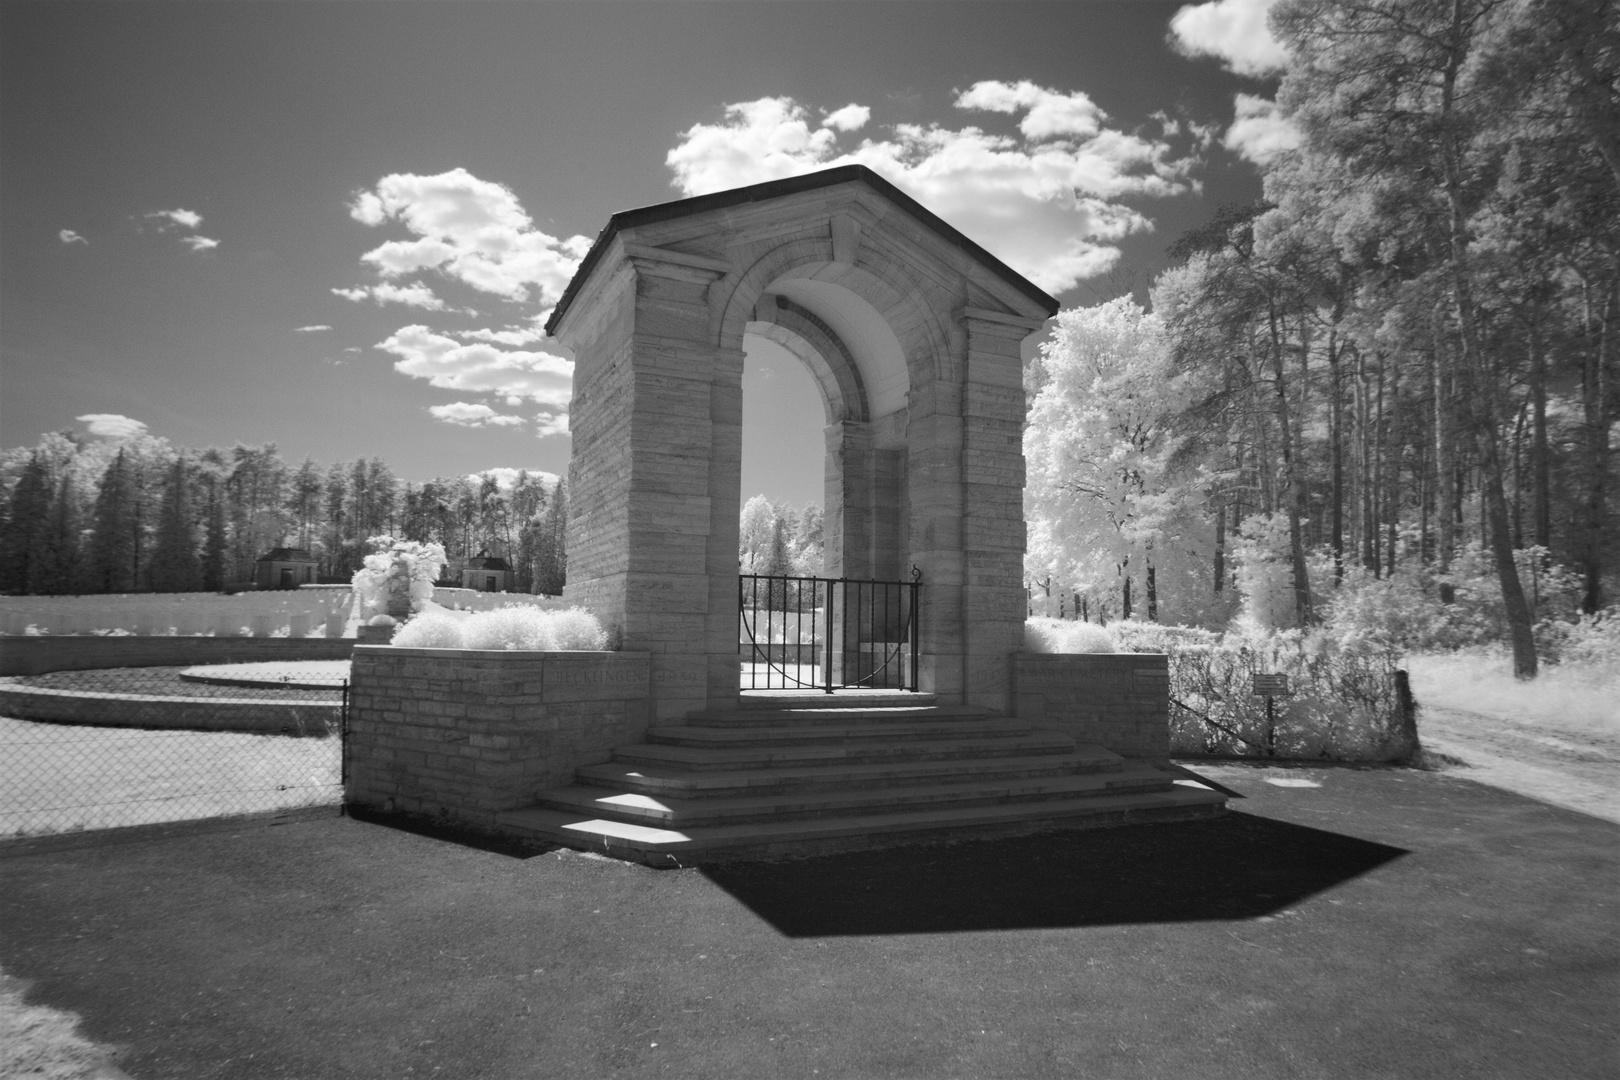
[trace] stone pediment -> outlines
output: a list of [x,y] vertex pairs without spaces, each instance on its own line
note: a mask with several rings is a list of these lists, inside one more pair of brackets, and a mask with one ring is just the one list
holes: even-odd
[[616,262],[608,257],[617,244],[624,255],[724,275],[746,273],[750,251],[799,234],[816,233],[831,240],[830,263],[854,266],[863,243],[918,248],[920,256],[966,276],[977,286],[968,306],[1025,319],[1044,320],[1058,311],[1057,300],[867,166],[847,166],[615,213],[599,234],[548,320],[546,332],[557,336],[577,298],[599,268]]

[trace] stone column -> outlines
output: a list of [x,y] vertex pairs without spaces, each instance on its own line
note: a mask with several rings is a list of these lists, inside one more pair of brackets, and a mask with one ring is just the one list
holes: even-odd
[[911,389],[909,400],[907,479],[910,512],[908,549],[912,560],[923,572],[921,596],[920,689],[937,694],[943,703],[961,703],[964,689],[964,661],[962,520],[963,498],[961,479],[963,425],[961,386],[938,379]]
[[870,549],[871,469],[871,435],[868,423],[846,420],[829,425],[825,430],[827,452],[825,473],[823,534],[825,547],[824,574],[833,578],[866,578],[871,576]]
[[965,699],[968,703],[1004,710],[1010,708],[1010,655],[1022,646],[1025,609],[1023,566],[1026,538],[1022,500],[1025,477],[1022,439],[1025,411],[1020,345],[1024,338],[1042,325],[1040,320],[968,308],[962,314],[968,345],[968,361],[962,401],[962,541],[964,564],[963,612],[966,637]]
[[726,267],[716,260],[625,245],[624,266],[614,269],[594,307],[598,317],[567,336],[577,356],[568,581],[565,593],[619,629],[624,649],[651,652],[651,695],[658,720],[677,719],[693,708],[736,701],[736,558],[740,481],[742,352],[712,346],[708,287]]

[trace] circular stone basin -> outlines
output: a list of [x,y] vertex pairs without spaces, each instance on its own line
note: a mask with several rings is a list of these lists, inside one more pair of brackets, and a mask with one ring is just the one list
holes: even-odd
[[197,666],[179,672],[180,680],[224,686],[318,690],[338,688],[349,678],[351,663],[346,660],[269,662]]

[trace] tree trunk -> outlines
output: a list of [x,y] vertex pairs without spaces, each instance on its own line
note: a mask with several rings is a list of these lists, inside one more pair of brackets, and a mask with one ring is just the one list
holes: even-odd
[[1287,512],[1296,622],[1301,626],[1309,626],[1315,622],[1302,534],[1302,523],[1307,506],[1308,494],[1295,440],[1294,426],[1291,420],[1284,363],[1284,339],[1277,326],[1278,316],[1273,311],[1271,320],[1272,332],[1271,348],[1276,386],[1274,405],[1278,424],[1284,476],[1288,494]]
[[1536,331],[1532,327],[1531,344],[1530,392],[1532,413],[1532,436],[1530,454],[1530,465],[1533,507],[1532,511],[1534,544],[1545,549],[1551,548],[1550,458],[1547,439],[1547,407],[1545,358]]
[[1394,575],[1397,560],[1400,508],[1400,476],[1404,445],[1404,433],[1402,429],[1399,392],[1399,366],[1391,363],[1390,380],[1390,403],[1387,463],[1386,543],[1385,576]]
[[[1493,420],[1492,388],[1474,318],[1472,282],[1469,274],[1466,225],[1467,217],[1462,195],[1462,163],[1457,130],[1449,125],[1441,131],[1440,146],[1448,211],[1449,259],[1455,305],[1463,344],[1464,371],[1468,372],[1473,393],[1474,439],[1480,457],[1482,495],[1489,510],[1490,542],[1495,559],[1513,649],[1515,677],[1532,680],[1538,672],[1531,617],[1515,562],[1503,485],[1502,467]],[[1453,118],[1457,75],[1464,60],[1463,27],[1463,0],[1453,0],[1451,36],[1442,89],[1443,119]]]
[[1443,604],[1452,604],[1456,598],[1454,585],[1444,579],[1449,576],[1456,546],[1457,469],[1454,438],[1455,428],[1455,391],[1442,330],[1442,317],[1437,308],[1434,319],[1435,328],[1432,373],[1434,405],[1435,471],[1436,479],[1435,508],[1437,540],[1437,573],[1442,579],[1438,593]]
[[1584,538],[1582,558],[1584,572],[1583,611],[1592,615],[1602,609],[1603,530],[1606,505],[1606,483],[1609,417],[1608,403],[1609,355],[1613,345],[1613,325],[1620,308],[1620,282],[1612,282],[1606,290],[1597,321],[1596,343],[1585,350],[1582,372],[1582,400],[1586,455],[1586,475],[1583,496]]
[[1330,328],[1327,346],[1327,361],[1329,365],[1330,425],[1332,492],[1330,539],[1334,562],[1334,583],[1336,588],[1342,581],[1344,574],[1344,508],[1343,415],[1337,332],[1335,326]]

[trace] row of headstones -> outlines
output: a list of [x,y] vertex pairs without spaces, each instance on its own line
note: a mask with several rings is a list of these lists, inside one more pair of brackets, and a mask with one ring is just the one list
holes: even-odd
[[524,605],[548,609],[562,606],[563,602],[561,596],[551,596],[504,592],[489,592],[453,587],[435,587],[433,598],[434,602],[448,609],[468,611],[486,611],[514,605]]
[[345,589],[220,596],[211,594],[130,596],[93,596],[62,598],[7,598],[0,610],[0,634],[114,634],[196,636],[311,637],[342,638],[352,615],[353,593]]

